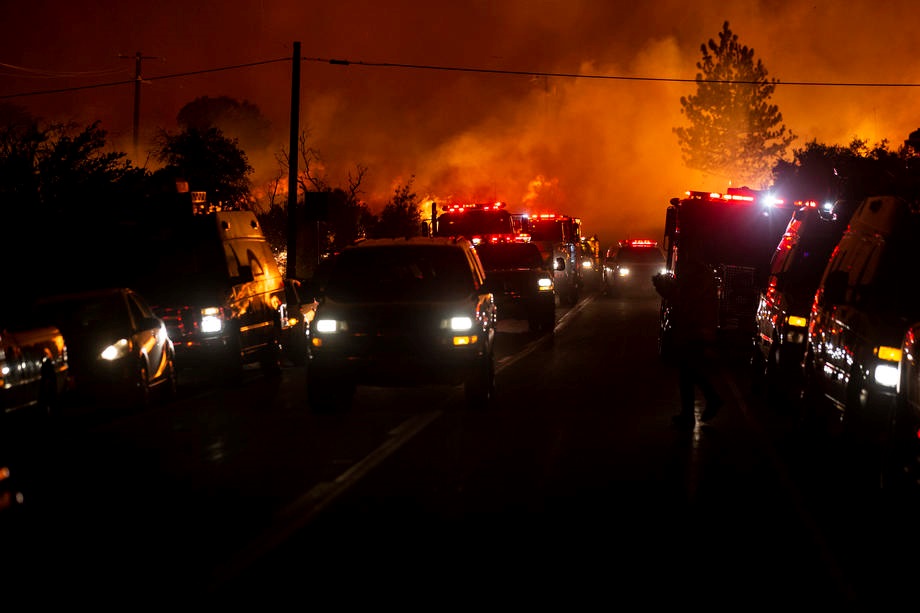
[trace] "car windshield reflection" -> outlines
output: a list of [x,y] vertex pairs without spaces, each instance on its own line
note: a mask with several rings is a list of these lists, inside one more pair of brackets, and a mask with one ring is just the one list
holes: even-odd
[[434,248],[396,247],[366,248],[343,252],[337,258],[326,289],[326,296],[341,302],[389,300],[417,301],[437,299],[451,300],[462,299],[472,291],[472,280],[469,273],[469,266],[462,251]]

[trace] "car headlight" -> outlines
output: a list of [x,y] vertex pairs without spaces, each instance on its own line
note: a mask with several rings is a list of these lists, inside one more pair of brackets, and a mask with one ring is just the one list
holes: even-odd
[[473,319],[468,316],[450,317],[449,324],[449,329],[452,331],[470,331],[473,327]]
[[539,291],[551,291],[553,288],[553,282],[551,278],[546,277],[542,277],[538,279],[537,283]]
[[627,276],[631,273],[630,272],[629,268],[623,267],[621,267],[617,269],[617,271],[618,275],[623,276]]
[[222,329],[223,321],[219,307],[210,307],[201,309],[201,331],[204,333],[219,333]]
[[315,321],[316,331],[320,333],[334,333],[343,328],[338,321],[334,319],[319,319]]
[[876,357],[884,362],[876,366],[874,372],[874,378],[877,383],[885,387],[896,387],[899,380],[898,364],[902,356],[901,348],[885,346],[879,346],[874,351]]
[[101,352],[100,357],[105,360],[110,361],[116,360],[122,358],[128,354],[130,349],[130,344],[128,340],[123,338],[109,345]]
[[880,385],[886,387],[896,387],[899,379],[898,368],[896,365],[888,364],[880,364],[875,367],[874,376],[875,381]]

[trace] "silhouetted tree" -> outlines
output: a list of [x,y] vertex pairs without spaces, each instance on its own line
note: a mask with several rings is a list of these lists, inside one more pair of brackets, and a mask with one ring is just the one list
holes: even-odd
[[[304,128],[299,135],[298,153],[299,151],[297,186],[300,194],[308,192],[337,192],[336,197],[328,199],[328,207],[320,223],[321,244],[319,248],[321,253],[335,252],[361,238],[367,236],[367,229],[376,223],[376,218],[361,199],[361,185],[368,171],[367,167],[361,164],[356,164],[354,171],[349,171],[346,178],[347,183],[345,187],[339,188],[333,187],[324,171],[326,167],[319,150],[309,144],[310,131]],[[286,177],[289,167],[289,152],[283,149],[276,158]],[[302,201],[302,195],[297,200]]]
[[915,171],[908,163],[907,150],[891,151],[884,140],[871,147],[864,139],[855,138],[846,146],[825,144],[812,140],[803,147],[793,150],[793,161],[778,161],[774,168],[774,190],[784,197],[796,199],[811,199],[821,201],[847,201],[851,207],[866,197],[884,194],[898,194],[914,199],[916,191]]
[[760,59],[755,60],[754,50],[741,44],[725,20],[717,42],[712,39],[701,46],[702,60],[695,65],[700,71],[696,76],[697,94],[679,98],[683,113],[689,122],[689,126],[672,129],[678,138],[684,163],[687,167],[725,178],[731,184],[761,188],[769,185],[773,165],[785,155],[786,149],[796,136],[782,124],[783,117],[777,106],[769,103],[778,80],[767,80],[767,71]]
[[[4,114],[8,121],[0,126],[0,205],[5,219],[14,220],[3,244],[4,261],[17,264],[6,267],[7,281],[29,292],[32,286],[46,289],[63,283],[73,270],[64,264],[77,263],[81,266],[80,277],[86,284],[112,282],[122,270],[120,262],[111,257],[111,251],[119,251],[117,241],[128,237],[142,215],[148,176],[145,170],[133,166],[124,153],[112,150],[98,121],[81,128],[74,125],[53,124],[45,127],[26,114]],[[79,253],[79,260],[69,260],[61,254]]]
[[201,96],[183,106],[177,114],[177,122],[182,129],[204,131],[210,128],[218,128],[226,137],[238,139],[244,151],[253,151],[265,149],[271,144],[271,123],[262,113],[258,106],[246,100],[240,101],[228,96],[215,97]]
[[379,221],[372,230],[374,237],[409,237],[421,235],[421,215],[418,196],[412,189],[414,174],[406,184],[396,187],[393,198],[386,204],[379,217]]
[[38,173],[38,162],[41,151],[47,146],[48,134],[40,128],[37,120],[20,107],[4,103],[0,108],[0,202],[8,219],[10,211],[37,211],[40,207],[40,177]]
[[166,165],[155,174],[166,183],[180,179],[187,180],[190,190],[207,192],[208,202],[221,203],[225,206],[247,209],[252,208],[251,184],[249,176],[254,172],[244,151],[239,148],[237,139],[226,138],[220,129],[212,127],[204,130],[191,128],[174,134],[162,129],[159,134],[155,156]]

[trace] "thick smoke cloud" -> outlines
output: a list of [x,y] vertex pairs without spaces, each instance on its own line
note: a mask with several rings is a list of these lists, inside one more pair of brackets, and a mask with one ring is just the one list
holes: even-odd
[[[303,45],[301,125],[323,157],[322,168],[332,185],[343,184],[359,163],[367,168],[362,194],[373,210],[379,210],[395,189],[411,180],[418,196],[442,201],[451,198],[502,199],[513,209],[552,208],[583,218],[585,232],[598,235],[605,245],[627,236],[659,235],[667,199],[689,189],[724,190],[728,178],[702,176],[683,168],[672,128],[683,123],[678,98],[694,92],[692,82],[532,76],[509,72],[693,79],[702,43],[717,35],[725,19],[776,79],[789,83],[887,84],[883,87],[779,85],[773,98],[801,146],[811,140],[844,145],[855,137],[899,145],[920,123],[916,101],[920,70],[912,28],[920,9],[912,0],[801,3],[787,0],[692,3],[665,0],[642,3],[593,0],[462,0],[441,3],[416,0],[344,0],[337,2],[251,0],[133,3],[100,0],[90,9],[77,3],[35,0],[4,6],[7,34],[0,38],[0,96],[134,79],[134,52],[143,52],[142,74],[152,79],[141,87],[141,162],[157,128],[174,129],[177,110],[198,96],[226,96],[255,103],[272,122],[274,144],[262,151],[248,151],[261,182],[279,173],[274,154],[288,146],[291,91],[288,61],[214,72],[210,69],[291,56],[294,40]],[[100,120],[114,142],[128,152],[132,136],[133,84],[5,99],[48,119]],[[310,60],[318,58],[351,60],[350,67]],[[366,63],[406,64],[413,67],[375,67]],[[188,76],[159,80],[155,76],[197,72]]]

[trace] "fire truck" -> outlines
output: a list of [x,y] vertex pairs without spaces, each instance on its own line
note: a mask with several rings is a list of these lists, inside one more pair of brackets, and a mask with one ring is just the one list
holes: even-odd
[[443,206],[439,215],[435,205],[433,205],[431,235],[438,237],[454,237],[461,236],[468,239],[475,245],[481,242],[499,242],[519,239],[520,233],[516,228],[512,214],[507,209],[506,202],[494,202],[492,203],[454,203]]
[[526,216],[523,225],[523,233],[528,236],[530,241],[536,243],[540,248],[545,261],[553,264],[555,285],[560,302],[571,306],[577,303],[583,283],[581,264],[582,245],[581,236],[581,219],[572,216],[555,213],[543,213]]
[[[672,198],[666,211],[664,237],[667,275],[678,279],[681,274],[681,262],[692,259],[703,262],[710,268],[718,291],[717,340],[721,349],[748,355],[756,332],[756,312],[760,290],[768,277],[771,258],[792,214],[792,208],[763,192],[737,187],[724,193],[690,191],[682,198]],[[675,306],[662,297],[659,322],[659,354],[670,358],[673,320]]]

